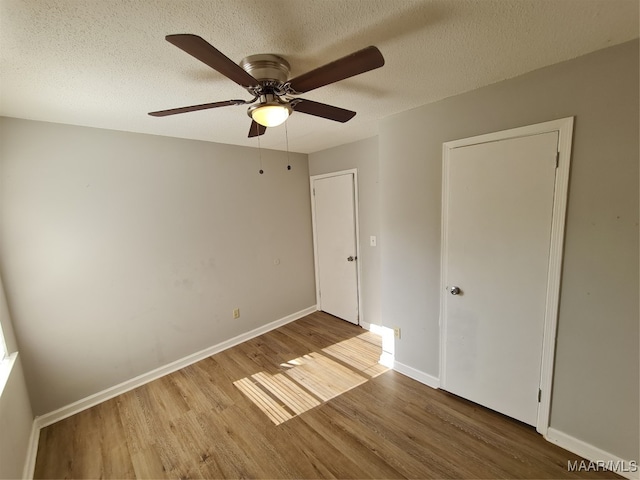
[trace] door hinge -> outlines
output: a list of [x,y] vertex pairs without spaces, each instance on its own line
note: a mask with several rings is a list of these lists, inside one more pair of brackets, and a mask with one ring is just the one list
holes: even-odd
[[559,153],[561,152],[557,152],[556,155],[556,160],[555,158],[556,164],[556,168],[558,168],[559,164]]
[[540,388],[538,391],[538,403],[542,402],[541,401],[541,398],[542,392]]

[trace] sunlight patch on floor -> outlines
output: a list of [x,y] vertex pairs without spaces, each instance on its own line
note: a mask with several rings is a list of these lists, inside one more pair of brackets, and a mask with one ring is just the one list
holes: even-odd
[[261,372],[252,376],[256,381],[286,405],[297,415],[302,413],[320,404],[321,402],[308,393],[289,378],[282,374],[270,375],[264,372]]
[[294,367],[286,371],[286,374],[317,397],[323,401],[327,401],[353,388],[366,382],[368,379],[318,352],[313,352],[297,359],[299,363]]
[[280,365],[284,372],[273,375],[264,371],[234,382],[236,387],[259,408],[263,411],[274,424],[278,425],[352,389],[385,372],[389,369],[379,363],[381,352],[381,342],[380,337],[369,332],[365,332],[359,336],[328,346],[320,352],[313,352]]
[[372,343],[370,339],[377,340],[376,336],[368,332],[361,335],[332,345],[323,349],[324,352],[360,371],[365,373],[371,377],[376,377],[389,369],[379,364],[381,353],[381,348],[378,343]]
[[233,383],[233,384],[241,390],[247,397],[267,415],[272,422],[278,425],[291,418],[292,418],[292,414],[287,411],[284,407],[277,402],[248,378],[246,377]]

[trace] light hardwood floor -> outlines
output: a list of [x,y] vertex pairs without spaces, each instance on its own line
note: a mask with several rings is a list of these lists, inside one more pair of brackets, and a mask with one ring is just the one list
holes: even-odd
[[610,472],[568,472],[567,462],[581,459],[545,441],[534,429],[467,401],[423,385],[393,371],[388,371],[375,363],[381,352],[379,339],[371,333],[323,313],[318,312],[218,354],[43,429],[41,433],[34,478],[579,478],[619,478]]

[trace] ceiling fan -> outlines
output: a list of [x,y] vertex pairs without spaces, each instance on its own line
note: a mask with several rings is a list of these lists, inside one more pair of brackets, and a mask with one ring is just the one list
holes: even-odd
[[229,100],[151,112],[151,116],[160,117],[189,112],[233,105],[251,105],[247,112],[252,119],[248,137],[260,136],[265,133],[267,127],[273,127],[281,124],[295,111],[344,123],[355,116],[356,112],[322,103],[295,97],[312,90],[384,66],[384,59],[380,51],[374,46],[370,46],[289,80],[290,65],[284,58],[273,54],[260,54],[246,57],[238,65],[199,36],[191,34],[166,35],[166,40],[216,70],[244,88],[254,97],[250,100]]

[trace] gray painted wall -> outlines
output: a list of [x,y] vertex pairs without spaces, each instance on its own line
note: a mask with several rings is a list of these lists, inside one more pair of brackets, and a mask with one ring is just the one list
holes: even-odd
[[[38,416],[315,304],[315,294],[307,155],[290,154],[293,170],[286,171],[287,153],[262,150],[263,175],[259,175],[258,149],[6,118],[0,120],[0,265],[34,411]],[[232,320],[232,309],[240,307],[241,319]]]
[[[309,175],[318,175],[352,169],[358,169],[358,179],[359,229],[360,234],[359,257],[360,264],[362,305],[361,320],[371,324],[381,324],[380,311],[380,246],[381,241],[379,227],[379,189],[378,138],[375,137],[337,147],[309,155]],[[371,247],[369,240],[372,235],[377,237],[377,247]]]
[[576,116],[569,195],[551,421],[551,427],[627,460],[638,459],[639,445],[639,245],[638,241],[639,155],[639,52],[637,40],[540,70],[481,89],[434,103],[385,119],[380,126],[380,201],[382,312],[383,325],[402,327],[402,339],[396,342],[396,360],[431,375],[439,376],[439,302],[442,142],[570,116]]

